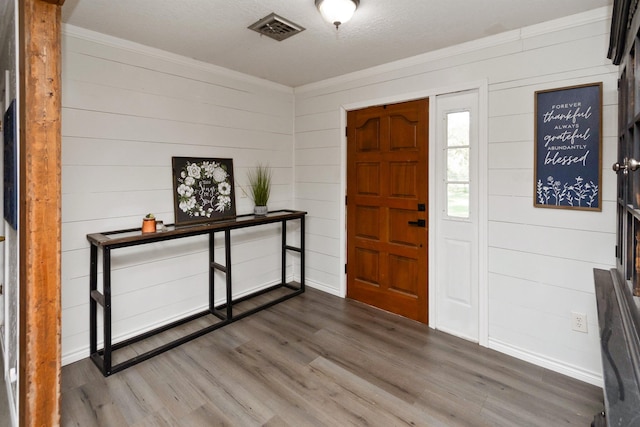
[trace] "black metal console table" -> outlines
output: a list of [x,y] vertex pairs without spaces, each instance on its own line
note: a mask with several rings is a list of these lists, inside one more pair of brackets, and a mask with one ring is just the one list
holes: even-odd
[[[270,211],[266,216],[241,215],[229,220],[186,226],[168,225],[166,231],[151,233],[142,233],[140,228],[97,233],[86,235],[90,245],[90,357],[104,376],[108,376],[184,343],[304,292],[305,288],[305,218],[306,212],[289,210]],[[201,235],[209,235],[209,309],[175,321],[121,342],[112,343],[111,318],[111,251],[114,249]],[[231,230],[256,226],[280,223],[282,239],[281,252],[281,282],[275,285],[235,300],[232,295]],[[209,314],[216,316],[220,321],[112,366],[112,352]],[[233,305],[278,289],[287,290],[285,294],[246,311],[233,315]],[[286,282],[286,255],[289,250],[300,254],[301,273],[299,282]],[[226,303],[216,307],[214,300],[214,274],[217,269],[226,275]],[[300,246],[296,247],[287,244],[287,222],[295,220],[300,221]],[[214,235],[218,232],[224,233],[224,247],[225,257],[224,264],[217,262],[214,255]],[[102,306],[104,348],[98,348],[97,331],[97,305]],[[98,289],[98,249],[102,250],[103,276],[102,293]]]

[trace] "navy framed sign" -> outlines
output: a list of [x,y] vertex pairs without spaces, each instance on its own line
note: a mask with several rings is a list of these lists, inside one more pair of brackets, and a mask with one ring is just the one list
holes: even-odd
[[602,83],[596,83],[535,92],[534,207],[601,211],[602,145]]

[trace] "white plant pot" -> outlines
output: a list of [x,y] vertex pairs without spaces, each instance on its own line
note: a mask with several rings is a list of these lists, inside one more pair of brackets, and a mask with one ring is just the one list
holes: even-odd
[[254,214],[260,216],[266,216],[268,212],[268,207],[266,206],[254,206]]

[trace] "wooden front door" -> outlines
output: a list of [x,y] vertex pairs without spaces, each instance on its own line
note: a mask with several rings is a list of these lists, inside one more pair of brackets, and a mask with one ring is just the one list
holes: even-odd
[[428,99],[397,104],[372,107],[347,113],[347,297],[427,324],[427,211]]

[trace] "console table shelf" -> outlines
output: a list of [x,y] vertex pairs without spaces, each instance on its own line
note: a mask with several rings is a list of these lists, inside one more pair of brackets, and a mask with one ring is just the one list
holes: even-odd
[[[229,220],[217,221],[211,223],[181,226],[168,225],[165,231],[142,233],[140,228],[88,234],[87,238],[90,244],[90,357],[104,376],[108,376],[219,328],[300,294],[305,291],[305,211],[280,210],[270,212],[265,216],[241,215]],[[111,268],[111,251],[115,249],[195,236],[209,235],[209,275],[208,290],[209,294],[208,309],[117,343],[112,343]],[[241,298],[233,299],[232,265],[231,258],[231,231],[236,229],[281,223],[281,282]],[[158,334],[212,314],[218,321],[172,341],[113,365],[112,352],[129,346]],[[288,252],[299,253],[301,270],[299,282],[286,282],[286,261]],[[226,299],[224,304],[216,306],[214,294],[214,271],[224,272]],[[287,225],[288,221],[299,221],[300,246],[287,245]],[[276,293],[277,296],[261,303],[257,306],[234,314],[234,306],[259,297]],[[217,232],[224,233],[224,259],[222,263],[215,259],[214,238]],[[98,306],[102,306],[103,322],[103,347],[98,349]],[[102,252],[103,275],[102,291],[98,291],[98,252]]]

